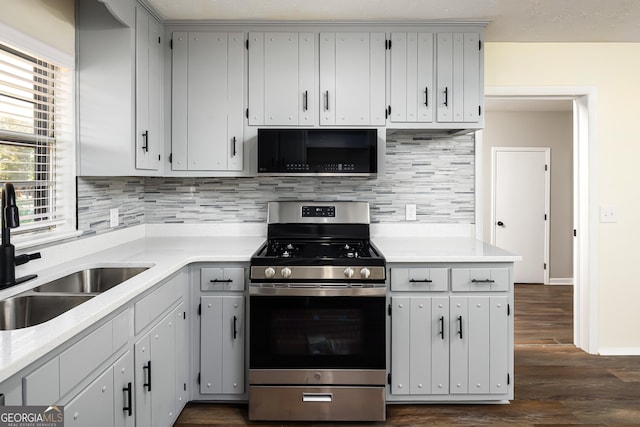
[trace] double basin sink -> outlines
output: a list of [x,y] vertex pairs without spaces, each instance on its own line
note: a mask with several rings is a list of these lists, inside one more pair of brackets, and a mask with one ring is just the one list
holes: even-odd
[[31,290],[0,301],[0,330],[14,330],[36,325],[48,321],[85,302],[97,295],[114,287],[148,269],[148,267],[105,267],[103,268],[93,268],[81,270],[39,286]]

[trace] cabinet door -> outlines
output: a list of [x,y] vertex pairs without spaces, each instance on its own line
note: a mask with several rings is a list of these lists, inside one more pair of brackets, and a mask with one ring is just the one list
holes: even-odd
[[480,53],[481,47],[479,33],[437,33],[437,121],[442,122],[465,122],[474,123],[480,120],[481,97],[482,85],[480,78]]
[[158,170],[160,166],[160,151],[163,143],[162,132],[162,53],[161,40],[162,26],[143,8],[139,6],[136,9],[136,128],[135,145],[136,169]]
[[176,378],[176,416],[180,412],[189,399],[189,393],[188,389],[189,381],[189,359],[190,355],[189,336],[190,331],[188,318],[184,303],[182,303],[176,308],[175,323],[175,330]]
[[175,311],[165,317],[147,334],[135,344],[136,404],[136,426],[162,427],[161,426],[171,426],[176,417],[175,406]]
[[202,296],[201,301],[201,386],[200,393],[205,394],[244,394],[244,296]]
[[449,325],[450,347],[450,393],[455,394],[464,394],[468,393],[469,354],[469,336],[468,301],[467,297],[450,297],[450,318]]
[[343,32],[345,33],[320,33],[320,67],[321,125],[385,125],[385,38],[383,33]]
[[110,367],[77,396],[64,408],[65,414],[65,425],[72,426],[114,427],[114,382],[113,367]]
[[446,334],[449,306],[448,297],[402,297],[398,298],[394,297],[392,301],[391,373],[392,380],[391,393],[400,395],[405,394],[419,395],[448,393],[449,371],[448,359],[449,355],[449,340]]
[[391,34],[392,46],[391,50],[390,103],[391,111],[390,122],[431,122],[433,118],[433,94],[434,48],[433,33],[400,32]]
[[244,54],[243,50],[244,34],[238,33],[189,32],[191,33],[173,33],[172,116],[172,169],[177,170],[212,171],[241,170],[243,165],[242,159],[243,125],[243,90]]
[[313,33],[277,32],[249,32],[249,125],[313,125],[314,85],[315,38]]
[[134,383],[134,360],[132,351],[127,351],[114,365],[114,414],[115,426],[120,427],[134,427],[135,421]]

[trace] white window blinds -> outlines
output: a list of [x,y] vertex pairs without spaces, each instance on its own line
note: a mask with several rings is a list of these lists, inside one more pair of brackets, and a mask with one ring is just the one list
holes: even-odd
[[70,184],[63,181],[70,178],[68,173],[62,173],[60,160],[65,154],[65,148],[73,144],[71,84],[70,71],[55,65],[0,44],[0,183],[12,182],[15,186],[20,218],[20,227],[11,232],[37,234],[49,232],[68,225],[64,207],[64,188]]

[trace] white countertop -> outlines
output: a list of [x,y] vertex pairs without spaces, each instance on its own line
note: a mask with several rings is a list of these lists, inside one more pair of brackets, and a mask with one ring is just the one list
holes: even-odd
[[[17,286],[0,291],[1,300],[84,268],[116,266],[149,266],[148,270],[45,323],[27,328],[10,331],[0,331],[0,382],[7,379],[90,326],[104,318],[169,276],[190,264],[197,262],[248,262],[251,256],[265,240],[262,226],[245,228],[232,227],[221,227],[228,232],[240,232],[239,235],[226,235],[217,227],[213,233],[198,233],[196,229],[186,232],[187,228],[163,227],[166,233],[163,237],[159,227],[128,229],[80,240],[43,251],[43,258],[17,270],[17,277],[34,272],[38,273],[38,278]],[[388,262],[514,262],[522,258],[481,241],[465,237],[400,237],[378,236],[373,239],[374,244],[380,249]]]
[[482,241],[465,237],[381,237],[372,238],[373,242],[386,258],[387,263],[414,262],[509,262],[520,261],[522,257]]

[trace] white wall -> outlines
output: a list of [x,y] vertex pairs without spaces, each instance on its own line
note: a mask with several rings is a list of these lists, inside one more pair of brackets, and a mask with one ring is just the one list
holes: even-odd
[[487,109],[485,116],[485,128],[483,132],[483,183],[484,193],[483,198],[484,240],[490,241],[491,223],[491,184],[492,162],[491,151],[492,147],[549,147],[551,152],[551,166],[550,171],[551,185],[550,218],[550,246],[549,269],[550,279],[573,278],[573,208],[572,187],[573,161],[572,157],[573,119],[571,111],[493,111]]
[[1,0],[0,22],[47,44],[73,57],[75,50],[75,0]]
[[640,169],[637,164],[640,157],[640,144],[637,131],[638,113],[637,102],[640,97],[640,87],[638,75],[640,68],[640,43],[486,43],[485,60],[485,85],[493,87],[572,86],[594,87],[597,92],[597,171],[596,190],[598,194],[597,205],[610,204],[618,207],[618,223],[600,223],[598,233],[598,348],[603,353],[640,353],[640,328],[631,325],[640,325],[640,311],[636,308],[640,297],[640,287],[637,282],[638,246],[640,239],[640,186]]

